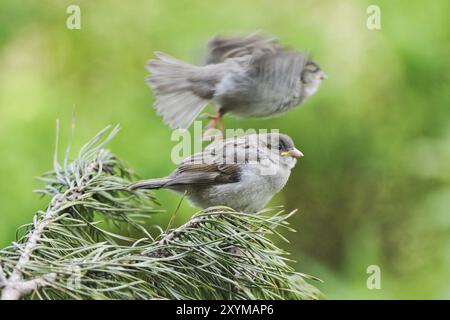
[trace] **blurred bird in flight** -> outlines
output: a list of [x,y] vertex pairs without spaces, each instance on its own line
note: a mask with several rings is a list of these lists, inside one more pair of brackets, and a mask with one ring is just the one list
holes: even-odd
[[207,65],[201,66],[192,65],[160,52],[154,52],[160,60],[152,60],[146,65],[151,74],[146,80],[156,96],[155,108],[157,112],[171,128],[187,129],[209,103],[213,103],[216,114],[209,117],[211,121],[207,128],[224,129],[222,116],[227,113],[239,117],[270,117],[281,114],[302,103],[317,92],[322,81],[326,76],[317,63],[311,60],[305,53],[285,48],[275,39],[256,34],[241,37],[216,37],[209,41],[208,50]]

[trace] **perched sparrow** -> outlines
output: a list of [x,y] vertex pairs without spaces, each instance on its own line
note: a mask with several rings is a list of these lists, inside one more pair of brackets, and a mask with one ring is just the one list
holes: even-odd
[[295,148],[292,139],[287,135],[275,133],[268,134],[256,134],[216,141],[211,144],[202,152],[187,158],[167,177],[142,181],[130,186],[130,189],[153,189],[166,188],[186,195],[195,206],[203,208],[214,206],[227,206],[241,212],[253,213],[262,209],[274,195],[284,187],[290,175],[291,169],[296,165],[296,158],[303,156],[301,152]]
[[209,102],[213,102],[217,115],[212,117],[212,126],[223,126],[221,117],[226,113],[241,117],[268,117],[282,113],[302,103],[317,91],[321,82],[326,76],[317,64],[309,59],[306,54],[284,48],[274,39],[265,38],[257,34],[244,37],[228,38],[216,37],[209,42],[209,56],[207,60],[209,64],[204,66],[195,66],[178,60],[168,55],[158,52],[154,54],[161,60],[150,60],[147,67],[151,74],[147,79],[156,96],[155,108],[171,128],[188,128]]

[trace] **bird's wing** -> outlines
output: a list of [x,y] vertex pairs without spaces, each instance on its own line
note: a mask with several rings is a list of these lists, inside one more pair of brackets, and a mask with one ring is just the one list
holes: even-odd
[[246,36],[234,37],[226,37],[216,36],[208,42],[208,55],[206,60],[208,64],[214,64],[222,62],[227,59],[230,58],[242,57],[248,55],[252,55],[256,52],[261,51],[273,53],[282,50],[282,47],[276,39],[264,36],[258,33],[254,33]]
[[206,147],[203,152],[197,153],[185,159],[169,177],[170,182],[164,186],[199,184],[218,184],[239,182],[241,178],[241,171],[244,166],[250,163],[254,163],[259,161],[260,156],[267,156],[258,149],[258,134],[251,134],[249,135],[233,137],[225,140],[217,140]]
[[294,101],[295,97],[301,95],[301,76],[307,61],[307,56],[299,52],[287,50],[274,52],[264,52],[253,55],[249,65],[248,72],[249,78],[253,79],[255,84],[255,95],[266,101],[271,101],[274,103],[282,102],[287,104]]
[[238,164],[222,164],[214,163],[210,164],[206,163],[191,163],[187,162],[181,164],[169,178],[171,180],[164,186],[167,187],[181,185],[204,184],[220,184],[238,182],[240,179],[240,170]]

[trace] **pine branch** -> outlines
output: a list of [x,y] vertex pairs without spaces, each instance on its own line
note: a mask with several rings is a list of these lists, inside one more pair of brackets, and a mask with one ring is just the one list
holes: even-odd
[[[163,232],[154,238],[144,226],[152,215],[161,211],[154,209],[155,199],[148,191],[130,191],[127,187],[133,182],[130,170],[112,154],[104,149],[105,144],[112,139],[119,129],[106,128],[83,147],[73,161],[69,161],[69,147],[62,165],[57,162],[57,147],[55,153],[54,169],[41,178],[47,185],[40,192],[51,197],[50,204],[45,211],[39,211],[35,216],[32,223],[18,230],[23,234],[17,242],[0,251],[0,290],[2,299],[19,299],[23,298],[42,299],[318,299],[321,293],[305,282],[306,275],[295,272],[288,264],[287,254],[277,247],[268,236],[273,235],[283,238],[278,229],[291,230],[286,221],[291,214],[266,210],[257,214],[238,213],[226,208],[211,208],[196,215],[182,226]],[[111,225],[124,226],[138,231],[143,236],[138,240],[109,231]]]

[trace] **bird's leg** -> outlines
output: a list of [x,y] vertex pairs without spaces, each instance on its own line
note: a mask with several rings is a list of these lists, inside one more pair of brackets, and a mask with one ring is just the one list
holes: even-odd
[[210,122],[206,128],[208,129],[211,128],[215,128],[219,129],[222,133],[223,135],[224,131],[224,122],[222,116],[223,115],[219,112],[215,115],[209,115],[208,118],[210,121]]
[[207,115],[208,120],[209,118],[209,122],[208,124],[205,128],[205,132],[203,134],[203,139],[204,141],[208,141],[218,139],[223,139],[225,128],[222,117],[224,113],[220,112],[218,112],[214,115]]
[[205,126],[205,131],[203,135],[204,140],[207,140],[204,138],[214,137],[214,139],[222,139],[224,134],[224,130],[225,130],[223,119],[222,120],[223,113],[219,111],[214,115],[207,115],[207,117],[210,121],[206,127]]

